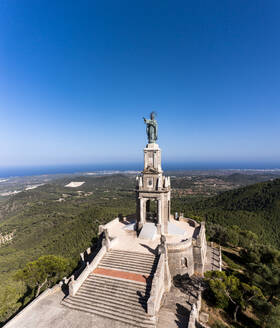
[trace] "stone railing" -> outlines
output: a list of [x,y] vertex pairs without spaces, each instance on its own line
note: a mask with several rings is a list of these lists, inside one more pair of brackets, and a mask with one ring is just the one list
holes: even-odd
[[147,302],[147,311],[149,315],[155,316],[158,311],[160,307],[162,298],[165,291],[165,262],[164,258],[165,256],[164,254],[160,254],[158,263],[156,271],[154,275],[152,283],[150,296]]
[[103,225],[99,225],[99,235],[104,232],[105,229],[109,229],[117,223],[119,222],[119,218],[118,217],[108,222],[107,224]]
[[104,229],[104,237],[102,241],[102,246],[91,262],[92,263],[86,262],[86,266],[76,279],[74,275],[72,275],[69,284],[69,295],[74,296],[77,292],[83,283],[87,278],[92,271],[97,267],[101,260],[107,252],[108,251],[118,242],[118,238],[109,238],[107,229]]
[[180,222],[184,222],[188,223],[191,227],[196,227],[200,225],[194,220],[194,219],[182,217],[180,215],[179,220]]
[[195,228],[196,230],[193,237],[193,249],[194,265],[194,271],[200,274],[203,274],[206,257],[207,249],[207,244],[205,232],[205,222],[201,222],[200,226]]
[[69,284],[69,294],[72,296],[74,296],[83,283],[87,278],[92,271],[96,268],[103,257],[106,254],[107,250],[106,246],[105,245],[101,247],[101,248],[91,263],[87,262],[87,264],[86,266],[77,279],[75,281],[74,275],[71,276],[71,280]]
[[173,243],[167,243],[168,252],[171,253],[175,252],[179,252],[179,251],[187,248],[191,246],[192,244],[192,239],[190,238],[188,239],[186,239],[186,240]]
[[195,303],[192,306],[191,311],[189,316],[189,320],[187,328],[196,328],[196,324],[198,317],[199,316],[197,307]]
[[194,246],[201,247],[207,246],[206,245],[207,243],[205,237],[205,222],[201,222],[200,227],[196,228],[199,229],[199,233],[197,234],[195,238],[193,238],[193,242]]
[[201,292],[199,291],[198,299],[197,302],[192,304],[191,312],[190,312],[188,325],[187,328],[196,328],[197,326],[197,322],[199,322],[199,314],[201,307]]

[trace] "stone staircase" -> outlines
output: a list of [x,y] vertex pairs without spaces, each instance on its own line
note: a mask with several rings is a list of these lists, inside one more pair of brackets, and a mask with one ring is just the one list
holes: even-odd
[[[150,295],[151,282],[157,263],[157,258],[152,254],[146,254],[115,250],[110,250],[104,257],[95,271],[89,275],[78,291],[75,296],[68,296],[61,303],[70,308],[105,317],[106,318],[118,321],[126,326],[133,327],[154,328],[156,324],[155,319],[147,314],[147,301]],[[114,274],[110,275],[95,273],[101,271],[100,270],[119,273],[127,274],[133,274],[137,277],[141,277],[143,281],[137,281],[137,280],[115,277]]]
[[156,268],[157,262],[154,255],[152,254],[137,253],[135,252],[116,250],[112,250],[107,253],[101,261],[99,267],[124,271],[133,272],[140,274],[147,275],[151,275]]

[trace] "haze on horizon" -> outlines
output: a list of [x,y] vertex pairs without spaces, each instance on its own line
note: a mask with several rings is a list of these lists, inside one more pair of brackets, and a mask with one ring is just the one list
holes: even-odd
[[140,162],[146,141],[145,127],[142,118],[154,110],[158,113],[159,133],[159,144],[163,151],[163,160],[168,162],[193,163],[274,163],[280,167],[279,139],[280,97],[280,22],[279,18],[280,2],[276,0],[267,2],[261,1],[149,1],[134,2],[128,1],[44,1],[29,0],[20,2],[0,1],[0,139],[1,153],[0,167],[97,163],[127,163]]

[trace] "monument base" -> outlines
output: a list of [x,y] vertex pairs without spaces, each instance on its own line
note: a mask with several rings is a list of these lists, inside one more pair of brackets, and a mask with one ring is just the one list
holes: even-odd
[[145,223],[143,226],[139,235],[139,238],[142,239],[154,240],[156,238],[157,234],[157,229],[154,223]]

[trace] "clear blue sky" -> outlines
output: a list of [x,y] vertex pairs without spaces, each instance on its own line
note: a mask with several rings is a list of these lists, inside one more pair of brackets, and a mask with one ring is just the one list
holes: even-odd
[[146,143],[145,128],[142,118],[154,110],[158,113],[159,131],[159,143],[163,151],[163,159],[168,162],[222,162],[280,163],[280,109],[280,0],[249,0],[139,1],[88,1],[0,0],[0,166],[127,162],[138,162],[142,160],[142,150]]

